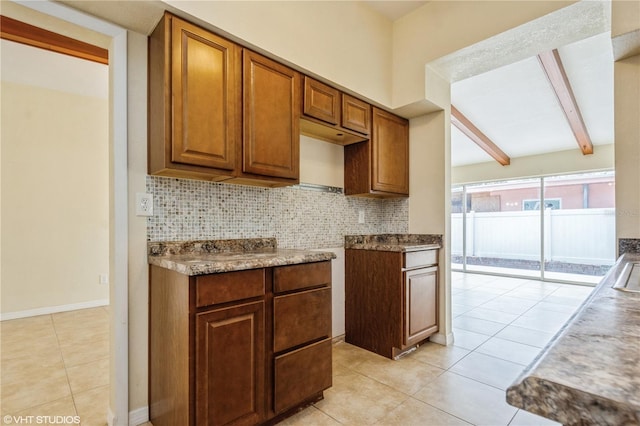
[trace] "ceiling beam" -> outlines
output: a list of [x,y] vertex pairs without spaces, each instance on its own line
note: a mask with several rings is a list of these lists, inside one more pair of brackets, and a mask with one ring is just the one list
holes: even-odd
[[593,145],[585,125],[576,101],[557,49],[550,51],[538,54],[538,58],[545,72],[564,113],[583,155],[593,154]]
[[108,50],[100,47],[65,36],[4,16],[0,16],[0,38],[59,53],[103,64],[108,64]]
[[499,163],[504,166],[509,165],[510,163],[510,157],[506,154],[457,109],[451,104],[451,123]]

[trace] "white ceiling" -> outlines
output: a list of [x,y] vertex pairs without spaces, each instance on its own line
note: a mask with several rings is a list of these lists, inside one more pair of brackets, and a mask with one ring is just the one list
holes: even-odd
[[[551,86],[537,57],[532,57],[452,84],[451,92],[452,104],[511,158],[575,149],[579,148]],[[594,147],[613,143],[613,58],[611,42],[609,33],[603,33],[562,47],[558,50],[581,113]],[[452,166],[458,166],[491,161],[495,161],[457,129],[452,126]]]

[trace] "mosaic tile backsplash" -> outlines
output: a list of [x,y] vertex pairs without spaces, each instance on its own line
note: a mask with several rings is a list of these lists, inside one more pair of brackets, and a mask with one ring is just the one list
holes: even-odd
[[[276,237],[279,248],[309,249],[343,247],[345,235],[359,234],[408,233],[408,199],[392,199],[388,200],[348,197],[340,193],[311,190],[299,186],[280,188],[265,188],[183,179],[147,176],[147,192],[154,195],[154,215],[147,219],[147,241],[169,241]],[[365,224],[358,224],[358,215],[361,210],[365,212]]]

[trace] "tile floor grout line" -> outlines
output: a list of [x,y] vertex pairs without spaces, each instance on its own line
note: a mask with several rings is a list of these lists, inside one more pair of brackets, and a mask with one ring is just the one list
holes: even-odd
[[75,399],[75,397],[69,376],[67,365],[63,354],[61,348],[60,340],[58,334],[58,330],[55,324],[55,321],[52,313],[51,315],[54,329],[54,333],[56,334],[57,347],[63,362],[63,366],[67,380],[67,384],[69,388],[70,396],[71,397],[75,413],[75,415],[79,415],[78,410]]

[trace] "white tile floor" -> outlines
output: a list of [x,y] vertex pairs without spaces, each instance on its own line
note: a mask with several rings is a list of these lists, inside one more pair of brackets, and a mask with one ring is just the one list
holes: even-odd
[[398,361],[392,361],[345,343],[334,345],[334,372],[333,387],[325,392],[325,399],[281,424],[288,425],[401,425],[405,426],[476,425],[542,426],[557,424],[509,405],[505,401],[505,390],[534,358],[590,293],[593,288],[520,279],[473,274],[452,273],[453,320],[455,341],[453,345],[446,347],[430,343]]

